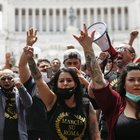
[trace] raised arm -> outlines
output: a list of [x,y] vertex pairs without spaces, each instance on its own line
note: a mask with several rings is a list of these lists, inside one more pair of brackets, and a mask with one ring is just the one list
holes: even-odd
[[134,41],[137,37],[139,32],[135,30],[131,32],[130,35],[129,42],[127,43],[131,46],[132,46]]
[[11,53],[10,52],[6,52],[5,57],[5,63],[2,69],[11,69]]
[[98,63],[97,62],[94,51],[92,47],[92,43],[94,36],[95,31],[92,32],[91,36],[88,35],[88,31],[86,26],[84,23],[84,27],[83,32],[82,30],[79,36],[73,35],[76,40],[80,43],[83,48],[85,56],[87,66],[91,72],[91,78],[95,89],[97,89],[101,88],[105,86],[105,82],[102,72]]
[[34,59],[33,58],[33,48],[30,46],[24,48],[24,52],[26,56],[27,60],[31,73],[31,74],[35,81],[38,89],[39,91],[40,97],[44,103],[48,111],[51,110],[51,109],[54,104],[56,100],[56,96],[50,89],[46,83],[42,78],[41,72],[39,70],[36,64]]
[[[27,61],[24,51],[23,52],[20,58],[19,63],[19,71],[21,82],[24,83],[28,80],[31,75],[27,62]],[[27,30],[26,45],[27,46],[33,46],[33,45],[37,40],[37,35],[36,37],[37,33],[37,30],[34,30],[32,27],[31,30],[30,28],[28,32]]]
[[82,74],[80,70],[79,70],[75,67],[70,67],[76,72],[81,84],[85,86],[87,89],[89,85],[89,82]]

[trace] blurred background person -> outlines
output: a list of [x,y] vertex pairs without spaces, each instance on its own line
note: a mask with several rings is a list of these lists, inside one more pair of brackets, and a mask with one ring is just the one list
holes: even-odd
[[51,62],[52,74],[52,75],[56,75],[54,74],[59,70],[61,66],[61,62],[58,58],[54,58]]

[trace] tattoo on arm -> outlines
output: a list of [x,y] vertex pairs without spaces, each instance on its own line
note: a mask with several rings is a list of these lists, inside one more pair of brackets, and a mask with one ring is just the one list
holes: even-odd
[[101,69],[100,68],[98,63],[97,62],[93,49],[89,50],[91,51],[85,51],[85,57],[87,66],[91,68],[91,76],[93,84],[93,85],[97,85],[104,86],[104,82]]
[[91,57],[92,53],[89,51],[88,51],[86,52],[85,53],[86,64],[89,68],[90,66],[91,61]]
[[29,60],[28,59],[28,64],[32,75],[35,80],[37,80],[41,78],[42,77],[41,73],[37,67],[37,66],[33,58]]

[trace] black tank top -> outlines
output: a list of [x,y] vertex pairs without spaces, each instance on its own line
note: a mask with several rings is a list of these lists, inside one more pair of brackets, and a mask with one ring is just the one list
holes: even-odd
[[49,131],[50,129],[48,139],[51,140],[72,140],[76,139],[83,140],[89,140],[88,137],[89,133],[88,128],[88,122],[87,118],[84,113],[85,112],[78,112],[76,108],[69,108],[65,106],[61,106],[59,103],[56,103],[52,110],[48,114]]
[[116,125],[115,134],[116,139],[114,140],[140,140],[140,120],[135,119],[127,117],[124,115],[124,111],[119,117]]

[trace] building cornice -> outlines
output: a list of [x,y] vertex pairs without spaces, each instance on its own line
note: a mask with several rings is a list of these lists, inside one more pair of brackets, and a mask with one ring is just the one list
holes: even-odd
[[32,3],[32,5],[34,5],[40,3],[41,5],[45,3],[48,3],[48,1],[50,5],[55,3],[59,4],[60,3],[66,3],[64,4],[69,3],[75,3],[73,4],[79,3],[88,4],[89,1],[90,5],[92,3],[97,4],[95,3],[100,4],[98,3],[103,4],[110,3],[108,4],[114,3],[112,4],[117,3],[122,3],[120,4],[125,3],[127,3],[125,4],[133,2],[134,4],[134,0],[97,0],[99,1],[95,0],[86,0],[86,3],[85,0],[29,0],[31,1],[27,0],[7,0],[7,2],[12,4],[13,3],[17,4],[20,3],[25,4],[23,3],[28,4]]

